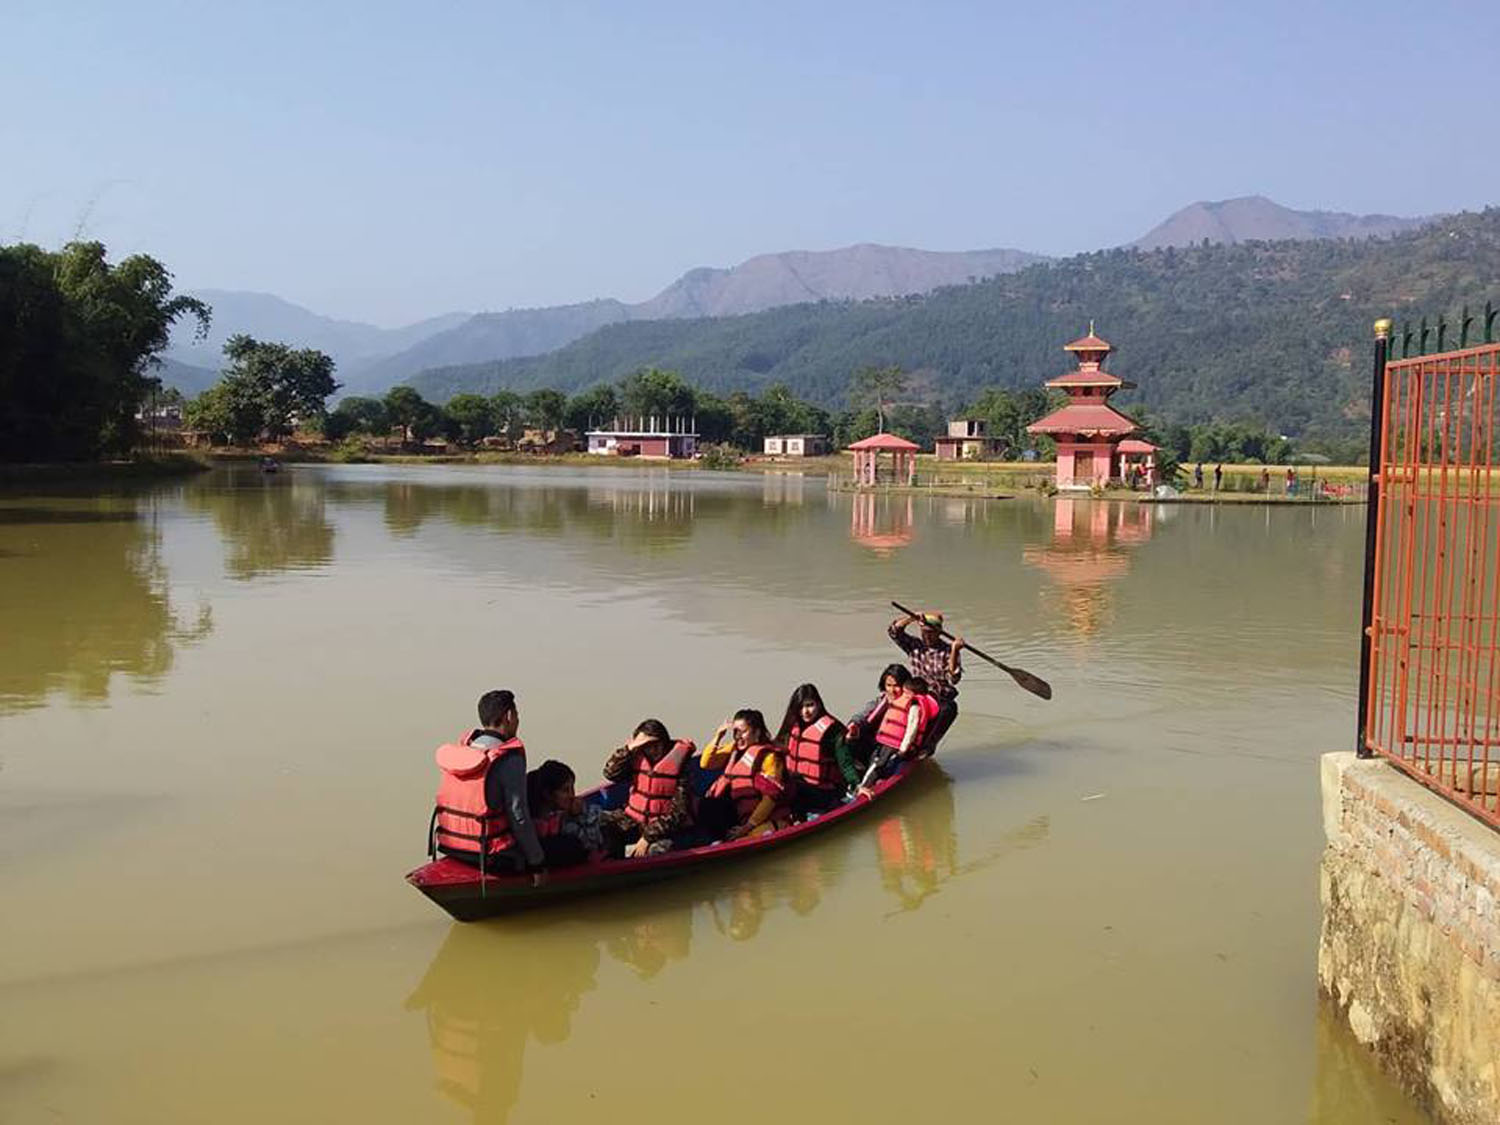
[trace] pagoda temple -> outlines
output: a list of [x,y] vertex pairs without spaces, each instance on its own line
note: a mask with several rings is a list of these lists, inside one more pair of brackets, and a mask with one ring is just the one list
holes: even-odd
[[1048,381],[1044,386],[1064,390],[1069,400],[1066,405],[1027,427],[1029,433],[1051,435],[1057,443],[1056,482],[1059,490],[1087,490],[1097,485],[1101,487],[1121,477],[1121,442],[1138,432],[1139,425],[1107,404],[1110,396],[1121,389],[1131,389],[1136,385],[1104,371],[1101,366],[1114,347],[1096,335],[1091,321],[1087,335],[1066,345],[1064,350],[1077,356],[1078,369]]

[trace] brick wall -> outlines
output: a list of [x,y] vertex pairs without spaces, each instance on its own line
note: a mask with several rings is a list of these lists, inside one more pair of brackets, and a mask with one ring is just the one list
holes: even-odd
[[1323,923],[1319,954],[1319,984],[1362,1043],[1440,1120],[1471,1125],[1500,1123],[1500,834],[1385,763],[1337,753],[1323,758],[1324,819],[1328,842],[1322,865]]

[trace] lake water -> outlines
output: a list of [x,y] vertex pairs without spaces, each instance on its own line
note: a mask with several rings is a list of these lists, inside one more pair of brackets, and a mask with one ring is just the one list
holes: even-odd
[[[0,1120],[8,1122],[494,1122],[613,1121],[920,1120],[935,1113],[1024,1122],[1422,1123],[1316,1000],[1320,834],[1317,755],[1352,744],[1364,509],[1154,508],[1086,501],[921,499],[831,496],[815,478],[600,469],[596,471],[354,467],[228,472],[130,492],[0,492]],[[532,758],[565,757],[586,781],[642,717],[700,741],[735,707],[779,714],[792,687],[808,679],[843,713],[866,699],[894,651],[884,636],[891,598],[941,608],[970,641],[1053,682],[1046,704],[971,657],[958,722],[931,770],[864,819],[776,854],[631,895],[482,924],[456,924],[401,881],[422,860],[437,744],[467,729],[483,689],[515,689]]]

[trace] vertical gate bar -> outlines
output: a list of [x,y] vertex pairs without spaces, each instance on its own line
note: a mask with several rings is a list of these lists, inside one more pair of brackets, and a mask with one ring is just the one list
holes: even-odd
[[1478,673],[1479,620],[1482,610],[1480,591],[1482,540],[1477,533],[1481,518],[1478,488],[1479,480],[1477,457],[1481,446],[1479,383],[1467,366],[1461,362],[1459,380],[1468,423],[1460,428],[1468,435],[1464,458],[1467,492],[1464,499],[1465,519],[1465,564],[1460,641],[1461,646],[1456,723],[1456,736],[1463,741],[1454,744],[1455,773],[1459,757],[1465,757],[1471,767],[1474,748],[1474,720]]
[[1399,366],[1399,376],[1405,395],[1403,438],[1404,488],[1398,533],[1400,560],[1391,586],[1396,613],[1393,619],[1402,631],[1401,653],[1397,666],[1397,685],[1391,701],[1390,743],[1386,746],[1386,752],[1403,758],[1413,720],[1412,677],[1416,631],[1412,620],[1413,574],[1415,566],[1417,505],[1420,489],[1418,476],[1421,444],[1422,385],[1420,364],[1404,360]]
[[1436,740],[1429,739],[1426,758],[1427,771],[1432,774],[1432,753],[1437,751],[1439,776],[1446,761],[1450,739],[1450,687],[1452,683],[1454,586],[1456,576],[1455,551],[1458,494],[1454,443],[1452,432],[1455,425],[1453,399],[1454,378],[1451,361],[1445,358],[1435,362],[1443,381],[1443,411],[1441,417],[1441,498],[1440,509],[1438,585],[1436,589],[1440,642],[1435,632],[1433,703],[1432,715],[1436,723]]
[[1383,317],[1374,323],[1375,340],[1371,392],[1372,413],[1368,459],[1369,495],[1366,517],[1366,535],[1356,739],[1355,751],[1359,757],[1369,757],[1371,753],[1366,743],[1372,708],[1371,677],[1373,608],[1376,585],[1376,561],[1381,529],[1380,495],[1385,440],[1386,374],[1388,341],[1392,321]]
[[1422,397],[1419,436],[1421,441],[1418,468],[1423,483],[1417,491],[1416,526],[1420,528],[1421,542],[1414,552],[1413,565],[1406,578],[1415,604],[1411,708],[1410,755],[1403,746],[1403,757],[1415,763],[1419,753],[1422,737],[1423,704],[1427,687],[1427,661],[1429,644],[1428,583],[1432,546],[1432,475],[1429,457],[1435,443],[1434,422],[1435,416],[1428,402],[1436,396],[1429,386],[1431,366],[1423,357],[1416,369]]

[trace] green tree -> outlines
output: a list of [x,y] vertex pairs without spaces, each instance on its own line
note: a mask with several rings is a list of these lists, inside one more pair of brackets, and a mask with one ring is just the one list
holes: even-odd
[[872,405],[876,408],[878,432],[884,432],[888,406],[907,390],[908,377],[899,365],[883,366],[868,365],[857,370],[851,378],[848,390],[849,401],[854,405]]
[[340,386],[333,377],[334,361],[326,354],[315,349],[294,349],[282,343],[258,341],[245,334],[236,334],[227,340],[223,349],[230,362],[220,381],[231,384],[236,396],[243,394],[258,400],[261,413],[261,431],[274,442],[291,431],[295,424],[312,425],[320,424],[325,411],[325,400]]
[[493,395],[490,400],[492,415],[494,419],[496,433],[512,441],[520,437],[523,431],[525,416],[525,404],[521,396],[512,391],[502,390]]
[[402,428],[404,443],[409,444],[420,439],[417,434],[418,428],[423,426],[427,412],[432,407],[419,393],[410,387],[402,385],[392,388],[384,397],[383,402],[392,425]]
[[351,434],[387,435],[392,425],[388,411],[380,399],[358,396],[350,396],[341,400],[329,415],[325,427],[325,433],[331,440],[338,441]]
[[564,413],[564,424],[569,428],[581,433],[597,425],[608,425],[619,412],[619,397],[614,387],[607,384],[600,384],[569,398]]
[[525,414],[534,426],[546,430],[554,430],[561,427],[567,404],[567,398],[563,393],[551,388],[541,388],[528,395],[525,401]]
[[199,334],[205,333],[211,312],[200,300],[172,295],[171,274],[155,259],[138,254],[111,266],[99,242],[75,242],[54,253],[29,244],[0,247],[0,455],[0,459],[39,460],[78,459],[128,452],[137,436],[136,416],[148,392],[160,384],[151,372],[174,324],[184,316],[197,319]]
[[259,391],[250,380],[242,377],[226,377],[204,391],[188,404],[184,414],[186,428],[205,432],[213,442],[247,445],[257,442],[264,429],[264,405]]
[[620,383],[620,397],[623,408],[629,414],[642,417],[655,417],[659,419],[690,416],[694,411],[696,400],[694,389],[686,383],[677,372],[651,367],[637,369]]
[[471,393],[464,393],[452,397],[444,408],[453,425],[457,437],[467,445],[475,445],[495,432],[495,419],[491,401],[483,396]]

